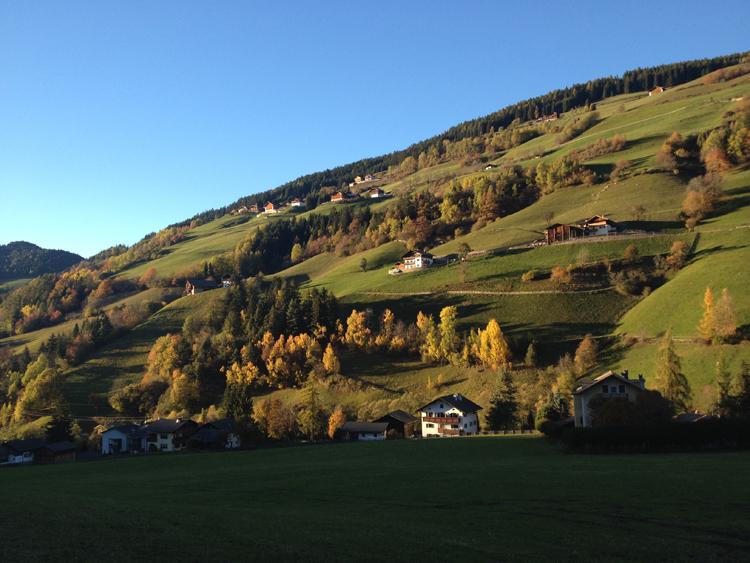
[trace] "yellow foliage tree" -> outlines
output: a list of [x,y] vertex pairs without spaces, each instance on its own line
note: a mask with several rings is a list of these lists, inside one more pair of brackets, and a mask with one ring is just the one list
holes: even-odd
[[495,319],[491,319],[488,323],[486,329],[482,331],[479,336],[479,347],[478,354],[480,362],[486,366],[493,369],[506,368],[510,366],[511,354],[508,343],[499,324]]
[[326,348],[322,360],[323,366],[327,373],[331,375],[340,374],[340,363],[336,353],[332,345],[329,343]]
[[705,340],[710,341],[714,339],[716,332],[716,325],[714,317],[714,299],[712,289],[707,287],[704,294],[703,305],[703,315],[699,324],[699,330],[702,336]]
[[337,431],[339,429],[346,423],[346,417],[341,406],[337,405],[334,409],[329,418],[328,423],[328,428],[327,433],[330,439],[334,438]]

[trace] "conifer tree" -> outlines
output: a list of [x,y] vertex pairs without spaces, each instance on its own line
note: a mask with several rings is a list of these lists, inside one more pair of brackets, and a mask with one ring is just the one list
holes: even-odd
[[495,319],[491,319],[488,323],[486,329],[481,332],[479,338],[479,349],[478,353],[479,359],[485,366],[494,369],[510,367],[511,354],[509,346],[500,326]]
[[526,367],[531,368],[536,367],[537,362],[537,358],[536,347],[533,341],[528,345],[524,361]]
[[328,426],[327,433],[329,438],[332,439],[335,437],[336,433],[346,422],[346,417],[341,406],[337,405],[334,409],[329,418],[328,422]]
[[440,313],[440,323],[439,327],[440,337],[440,357],[444,360],[450,363],[458,351],[459,339],[456,329],[457,308],[454,306],[443,307]]
[[677,412],[686,412],[689,408],[691,397],[691,390],[687,379],[681,369],[681,361],[675,350],[671,329],[669,329],[664,335],[660,344],[657,356],[656,371],[656,381],[657,387],[665,399],[671,402]]
[[487,415],[487,421],[491,430],[509,430],[515,428],[518,422],[518,405],[515,386],[510,373],[508,370],[504,370],[502,375],[500,387],[490,401],[490,408]]
[[330,342],[326,348],[322,360],[323,366],[327,373],[331,375],[335,375],[340,373],[340,363],[336,353]]

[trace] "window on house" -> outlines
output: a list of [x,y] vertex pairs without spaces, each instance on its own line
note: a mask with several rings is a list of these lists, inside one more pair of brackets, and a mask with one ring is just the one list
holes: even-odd
[[606,394],[607,393],[609,392],[608,386],[607,385],[603,385],[602,388],[602,392]]
[[625,393],[625,385],[621,384],[620,386],[619,384],[619,393]]
[[168,439],[169,435],[165,433],[161,433],[159,436],[159,438],[164,440]]

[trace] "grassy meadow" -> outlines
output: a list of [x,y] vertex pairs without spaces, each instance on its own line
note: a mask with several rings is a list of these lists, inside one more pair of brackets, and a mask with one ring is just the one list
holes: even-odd
[[750,549],[750,522],[745,515],[750,496],[745,477],[750,468],[749,453],[626,455],[567,455],[539,438],[512,436],[432,440],[334,444],[221,453],[163,455],[53,466],[35,466],[0,470],[0,483],[6,505],[24,507],[0,518],[0,535],[13,540],[0,542],[0,560],[212,561],[346,561],[421,560],[428,554],[469,561],[724,561],[744,559]]

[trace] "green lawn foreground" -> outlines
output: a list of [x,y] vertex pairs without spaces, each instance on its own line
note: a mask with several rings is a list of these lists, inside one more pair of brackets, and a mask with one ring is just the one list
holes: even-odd
[[364,561],[420,561],[433,555],[464,561],[738,561],[750,554],[750,488],[747,480],[750,464],[749,452],[640,455],[568,455],[540,438],[516,436],[370,443],[353,443],[269,449],[231,453],[177,454],[64,465],[11,468],[0,471],[0,484],[6,508],[0,514],[0,560],[217,561],[245,560]]

